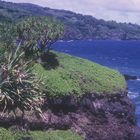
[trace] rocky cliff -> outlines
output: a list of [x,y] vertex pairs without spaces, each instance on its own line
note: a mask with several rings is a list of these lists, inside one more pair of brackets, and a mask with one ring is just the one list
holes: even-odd
[[[140,140],[140,129],[136,125],[134,114],[135,109],[132,103],[127,96],[127,92],[122,92],[124,93],[120,93],[113,95],[100,95],[92,93],[93,94],[88,94],[84,95],[81,99],[77,99],[72,96],[62,97],[64,98],[50,99],[49,98],[44,102],[43,111],[43,117],[39,118],[35,117],[32,113],[26,115],[24,122],[24,128],[32,130],[48,130],[52,129],[57,130],[65,130],[70,129],[79,134],[86,140]],[[10,118],[0,118],[0,124],[8,127],[19,126],[21,125],[21,121]]]

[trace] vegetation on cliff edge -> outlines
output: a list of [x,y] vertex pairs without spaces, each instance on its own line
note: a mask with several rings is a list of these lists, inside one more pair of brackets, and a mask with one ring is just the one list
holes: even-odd
[[49,65],[52,63],[48,63],[46,62],[50,62],[50,57],[46,58],[47,61],[42,64],[44,65],[43,66],[40,64],[36,64],[34,68],[34,71],[39,74],[37,75],[39,76],[43,75],[43,78],[45,85],[46,92],[49,96],[54,97],[64,96],[71,95],[75,95],[79,97],[80,96],[86,93],[96,93],[101,94],[103,93],[108,94],[112,94],[117,93],[120,91],[124,91],[126,87],[126,85],[125,81],[123,77],[120,73],[116,71],[92,62],[79,58],[78,58],[60,53],[53,52],[52,54],[54,58],[53,58],[55,62],[52,62],[56,65]]

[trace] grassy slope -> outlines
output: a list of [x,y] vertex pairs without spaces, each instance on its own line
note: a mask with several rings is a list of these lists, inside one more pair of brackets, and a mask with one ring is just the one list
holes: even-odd
[[59,66],[53,69],[45,69],[42,65],[38,64],[36,65],[34,70],[36,71],[39,76],[43,76],[43,80],[44,80],[47,92],[51,97],[55,97],[69,95],[73,95],[80,96],[86,93],[96,93],[101,94],[103,93],[108,94],[112,94],[117,93],[124,90],[126,86],[124,78],[120,75],[120,73],[116,71],[89,61],[60,53],[58,53],[54,52],[59,63]]
[[18,132],[14,133],[13,131],[13,133],[9,130],[3,129],[5,128],[0,128],[0,140],[26,140],[24,139],[28,140],[26,139],[35,140],[83,140],[79,135],[74,133],[69,130],[65,131],[64,130],[50,131],[51,132],[47,131],[49,132],[38,131],[22,132]]

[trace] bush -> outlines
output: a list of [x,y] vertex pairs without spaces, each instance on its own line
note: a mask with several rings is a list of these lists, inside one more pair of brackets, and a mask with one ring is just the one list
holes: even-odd
[[38,103],[40,100],[41,99],[42,83],[40,79],[36,77],[36,75],[32,73],[32,69],[28,66],[30,66],[30,62],[27,62],[23,60],[24,53],[19,51],[20,48],[17,48],[15,52],[11,52],[11,53],[7,55],[10,57],[5,57],[5,61],[3,62],[1,62],[0,71],[0,109],[4,112],[8,112],[9,114],[12,110],[16,116],[16,109],[20,109],[24,116],[24,110],[35,110],[40,112],[41,114]]
[[12,47],[14,46],[18,46],[22,47],[25,53],[26,57],[31,57],[36,58],[37,56],[44,55],[44,53],[49,52],[50,49],[53,43],[54,43],[60,38],[63,33],[64,29],[62,24],[58,22],[53,19],[45,17],[29,17],[22,19],[22,20],[15,23],[13,21],[12,23],[6,22],[0,22],[0,41],[8,50]]
[[59,23],[54,20],[44,17],[29,17],[17,23],[15,27],[17,39],[17,45],[21,44],[25,52],[26,56],[35,55],[41,55],[44,53],[49,51],[52,44],[57,41],[62,34],[63,32],[63,28],[62,24]]

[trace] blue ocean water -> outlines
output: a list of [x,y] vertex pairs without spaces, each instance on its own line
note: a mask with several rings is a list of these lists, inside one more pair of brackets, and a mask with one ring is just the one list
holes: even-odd
[[102,41],[82,40],[80,41],[59,41],[56,43],[53,46],[56,51],[58,51],[66,53],[93,61],[105,66],[118,70],[122,73],[132,75],[139,77],[139,79],[137,80],[128,81],[129,95],[129,96],[134,103],[136,107],[136,111],[135,113],[136,115],[137,123],[140,127],[140,41]]

